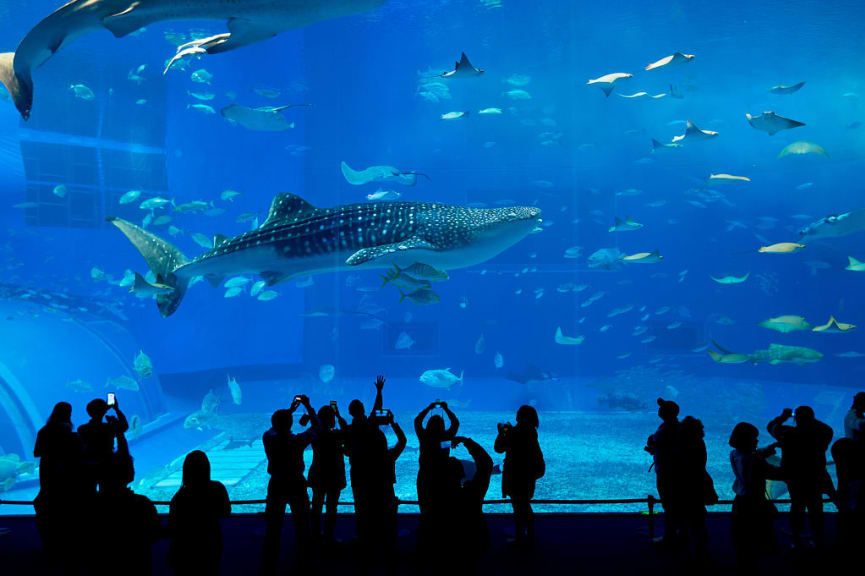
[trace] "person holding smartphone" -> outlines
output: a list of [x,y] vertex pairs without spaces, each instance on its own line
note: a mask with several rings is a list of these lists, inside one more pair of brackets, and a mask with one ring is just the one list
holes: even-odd
[[[319,420],[306,395],[297,395],[289,409],[280,409],[273,413],[271,420],[273,426],[263,434],[263,442],[268,462],[268,472],[271,477],[268,485],[265,515],[266,529],[262,553],[261,574],[276,574],[279,555],[279,544],[287,503],[290,507],[296,535],[298,571],[302,573],[307,570],[309,559],[309,501],[304,470],[303,452],[316,438],[320,430]],[[301,404],[305,409],[310,425],[308,429],[298,434],[292,434],[293,414]]]
[[[108,459],[114,453],[115,439],[126,432],[129,428],[126,417],[119,408],[119,403],[114,394],[109,394],[110,403],[100,398],[95,399],[88,403],[86,408],[90,421],[78,427],[78,433],[83,446],[86,473],[87,477],[87,488],[90,494],[95,494],[103,476],[105,464]],[[108,411],[113,411],[114,415],[108,415]]]
[[317,413],[321,429],[318,435],[312,442],[313,452],[313,460],[308,473],[308,482],[313,494],[311,517],[312,535],[317,538],[322,536],[321,511],[326,505],[326,515],[324,521],[324,536],[326,544],[335,545],[334,530],[340,493],[346,486],[344,436],[348,425],[340,414],[335,400],[328,405],[321,407]]
[[[420,512],[420,520],[418,530],[418,557],[421,562],[432,560],[448,537],[446,526],[449,519],[448,509],[451,504],[444,477],[446,473],[452,440],[456,437],[460,424],[459,420],[444,401],[437,400],[423,409],[414,419],[414,429],[419,441],[419,467],[417,477],[417,490]],[[432,414],[424,426],[424,421],[435,408],[441,408],[449,421],[449,425],[445,429],[445,419],[439,414]]]

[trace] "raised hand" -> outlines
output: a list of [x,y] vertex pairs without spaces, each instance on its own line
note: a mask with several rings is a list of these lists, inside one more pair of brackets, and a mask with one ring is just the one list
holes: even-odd
[[385,383],[385,379],[382,375],[378,375],[375,382],[376,389],[380,391],[383,387]]

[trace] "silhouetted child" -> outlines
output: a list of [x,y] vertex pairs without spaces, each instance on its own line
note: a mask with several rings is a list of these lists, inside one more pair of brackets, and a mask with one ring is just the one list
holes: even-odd
[[801,536],[805,522],[805,513],[807,509],[815,544],[819,546],[823,546],[824,526],[822,495],[825,493],[835,497],[831,479],[826,469],[825,451],[829,448],[834,433],[831,427],[817,420],[812,409],[807,406],[801,406],[796,409],[795,417],[796,427],[783,425],[793,414],[792,409],[785,409],[781,415],[771,421],[767,427],[770,434],[777,439],[781,449],[781,466],[791,499],[790,514],[793,542],[795,547],[801,546]]
[[153,504],[146,496],[135,494],[128,486],[134,479],[135,474],[133,460],[129,454],[126,439],[122,435],[117,438],[118,450],[105,461],[103,480],[96,500],[96,505],[92,511],[95,537],[89,542],[90,564],[96,574],[113,575],[117,574],[145,576],[151,574],[151,546],[161,535],[162,523]]
[[55,560],[68,560],[71,554],[76,551],[78,534],[73,528],[81,510],[85,493],[85,484],[83,475],[83,447],[71,421],[72,406],[64,401],[56,404],[45,426],[38,431],[33,455],[40,459],[39,470],[40,490],[34,502],[37,525],[45,551]]
[[[286,504],[290,506],[296,537],[297,562],[301,570],[305,570],[308,559],[309,515],[309,501],[304,470],[303,452],[317,436],[320,429],[319,420],[306,395],[296,397],[289,409],[277,410],[271,417],[272,427],[263,434],[263,442],[268,461],[268,472],[271,477],[268,485],[265,515],[266,531],[262,553],[261,574],[276,574],[279,555],[279,545],[285,513]],[[310,425],[307,430],[298,434],[292,434],[293,413],[302,404],[306,410]]]
[[[334,532],[337,514],[337,507],[341,491],[346,487],[344,436],[347,426],[335,404],[319,408],[318,417],[321,429],[317,437],[312,442],[313,458],[308,475],[308,483],[313,493],[311,520],[312,532],[315,537],[322,536],[322,525],[321,520],[322,510],[326,505],[326,514],[324,520],[324,537],[327,543],[335,543]],[[339,429],[334,428],[338,422]]]
[[[459,428],[459,420],[445,402],[435,401],[421,411],[414,420],[414,429],[419,441],[419,467],[417,477],[417,490],[420,512],[417,539],[417,545],[420,561],[428,563],[430,559],[440,554],[440,550],[449,537],[444,526],[449,520],[449,495],[444,491],[445,483],[443,477],[447,467],[451,443]],[[435,407],[441,407],[449,419],[449,427],[445,428],[444,418],[437,414],[432,415],[424,427],[424,420]]]
[[768,479],[781,480],[783,476],[781,469],[768,463],[767,458],[775,453],[774,445],[757,450],[759,430],[751,424],[741,421],[734,427],[728,443],[733,449],[730,454],[730,462],[735,478],[733,489],[735,496],[732,509],[731,528],[733,543],[736,549],[738,572],[744,574],[756,574],[759,555],[775,551],[775,536],[773,526],[773,520],[777,511],[773,503],[768,500],[766,483]]
[[218,574],[223,550],[223,537],[220,520],[229,516],[231,512],[231,506],[226,489],[222,483],[211,480],[211,472],[209,460],[204,452],[196,450],[189,453],[184,461],[182,485],[171,500],[167,529],[171,542],[168,553],[168,563],[177,575],[199,575]]
[[[83,444],[84,452],[85,469],[88,477],[88,488],[91,492],[95,492],[101,479],[104,464],[114,452],[115,437],[125,433],[129,427],[125,415],[120,411],[117,399],[110,407],[105,400],[98,398],[89,402],[86,408],[90,421],[78,427],[78,433]],[[106,416],[109,410],[114,410],[114,416]]]
[[534,537],[534,519],[530,501],[533,497],[536,483],[545,473],[545,463],[538,439],[539,418],[536,411],[532,406],[524,405],[518,409],[516,416],[517,424],[514,426],[509,423],[499,423],[494,448],[497,453],[505,453],[505,457],[502,478],[502,493],[504,497],[510,497],[512,503],[516,531],[514,539],[515,543],[522,544],[531,542]]
[[653,456],[653,464],[656,475],[656,485],[664,511],[665,532],[662,540],[665,545],[676,545],[679,534],[681,518],[680,451],[679,440],[680,424],[678,420],[679,406],[674,402],[658,398],[658,415],[662,422],[654,434],[649,436],[645,450]]
[[680,450],[680,483],[682,487],[681,516],[683,537],[689,534],[694,543],[695,551],[698,557],[705,560],[708,555],[708,535],[706,527],[706,504],[715,504],[718,500],[712,480],[706,469],[707,459],[707,452],[704,440],[704,429],[701,421],[688,415],[681,421],[679,442]]

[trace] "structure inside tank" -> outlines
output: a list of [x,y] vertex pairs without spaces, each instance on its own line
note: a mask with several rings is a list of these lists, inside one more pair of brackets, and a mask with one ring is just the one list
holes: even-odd
[[[658,427],[657,398],[671,399],[704,423],[710,471],[721,500],[733,497],[728,438],[736,422],[753,422],[767,445],[766,423],[786,409],[808,404],[842,438],[843,420],[860,385],[865,347],[860,332],[865,216],[859,183],[865,149],[862,67],[861,7],[793,2],[798,9],[725,7],[724,13],[683,4],[664,8],[628,1],[613,20],[590,3],[457,0],[453,2],[360,2],[348,13],[336,8],[224,53],[184,52],[186,45],[225,31],[225,18],[141,18],[118,38],[102,29],[67,42],[47,60],[14,64],[32,67],[32,99],[14,86],[0,100],[0,500],[30,502],[40,490],[34,440],[57,401],[71,402],[75,425],[87,422],[86,403],[112,393],[132,424],[127,435],[136,465],[135,491],[164,502],[180,487],[183,456],[202,448],[234,501],[264,499],[268,476],[262,441],[271,413],[307,393],[317,409],[335,400],[344,412],[355,397],[372,406],[375,375],[385,375],[384,402],[407,431],[417,412],[435,400],[445,401],[460,417],[462,431],[492,452],[498,422],[513,422],[519,405],[536,407],[546,468],[536,499],[597,501],[645,498],[656,491],[645,439]],[[37,25],[52,27],[55,2],[42,0],[22,6],[0,1],[0,37],[9,51]],[[416,501],[418,439],[412,433],[397,465],[396,493],[401,500]],[[541,505],[540,511],[639,511],[646,505],[598,503]],[[791,50],[786,39],[793,31],[808,41],[809,50]],[[501,476],[495,475],[487,497],[501,495]],[[30,506],[3,506],[0,513],[31,513]]]

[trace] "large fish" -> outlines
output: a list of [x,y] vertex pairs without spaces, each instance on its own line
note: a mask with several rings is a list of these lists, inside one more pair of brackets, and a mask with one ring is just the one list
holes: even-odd
[[829,215],[808,225],[799,232],[801,239],[808,238],[809,240],[847,236],[848,235],[865,230],[865,209],[858,209],[835,215]]
[[49,15],[27,33],[14,53],[0,53],[0,79],[9,91],[17,108],[24,119],[30,118],[33,96],[32,71],[41,65],[63,46],[93,30],[108,29],[117,37],[123,37],[153,23],[171,20],[226,20],[229,32],[193,41],[178,48],[178,53],[210,54],[223,52],[268,39],[284,31],[303,27],[310,24],[332,18],[364,12],[383,4],[386,0],[122,0],[72,0]]
[[159,282],[172,287],[174,291],[157,295],[157,303],[162,316],[169,316],[177,309],[192,278],[202,276],[218,287],[227,276],[257,274],[270,286],[294,278],[349,268],[383,269],[394,266],[407,267],[419,262],[442,271],[475,265],[490,259],[527,236],[537,224],[541,210],[535,207],[470,208],[434,203],[410,202],[372,202],[324,208],[316,208],[299,196],[283,192],[274,198],[267,219],[261,227],[232,238],[217,236],[211,249],[191,261],[168,242],[127,221],[112,217],[107,219],[121,230],[140,252]]

